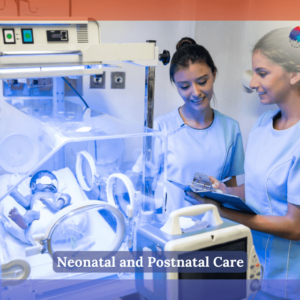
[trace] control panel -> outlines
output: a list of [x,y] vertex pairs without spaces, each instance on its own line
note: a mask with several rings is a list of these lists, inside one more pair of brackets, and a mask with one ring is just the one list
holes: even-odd
[[[96,20],[58,21],[0,21],[0,79],[13,79],[17,77],[11,74],[18,72],[18,78],[46,78],[56,76],[69,76],[103,74],[101,67],[105,61],[128,61],[141,62],[141,65],[150,64],[156,66],[158,61],[158,50],[153,43],[121,43],[101,45],[101,40],[99,24]],[[117,78],[118,84],[124,84],[124,80]],[[67,69],[60,68],[56,70],[56,67],[67,67]]]
[[[33,36],[33,32],[32,28],[21,28],[21,32],[18,29],[16,32],[14,28],[3,28],[2,30],[3,34],[3,38],[4,44],[15,44],[19,41],[17,40],[22,40],[22,43],[25,44],[32,44],[34,43]],[[21,37],[20,38],[20,33],[21,33]]]
[[248,258],[248,271],[249,273],[247,277],[251,280],[247,280],[247,290],[248,288],[247,294],[248,296],[257,291],[260,290],[261,286],[260,286],[262,278],[261,269],[262,268],[259,262],[259,260],[256,252],[254,247],[253,245],[250,254]]
[[[70,34],[67,29],[57,30],[58,29],[52,30],[46,30],[41,27],[37,28],[29,28],[26,26],[20,26],[16,27],[9,28],[9,27],[2,28],[3,38],[3,43],[6,44],[46,44],[65,43],[70,41]],[[77,40],[79,42],[88,42],[87,35],[86,37],[83,35],[88,33],[86,31],[82,31],[82,33],[76,28],[77,32],[73,30],[73,41],[75,37],[78,39],[78,36],[84,40]],[[0,42],[1,45],[1,39]]]
[[250,279],[260,279],[261,275],[260,264],[256,253],[254,247],[252,249],[249,261],[250,269]]

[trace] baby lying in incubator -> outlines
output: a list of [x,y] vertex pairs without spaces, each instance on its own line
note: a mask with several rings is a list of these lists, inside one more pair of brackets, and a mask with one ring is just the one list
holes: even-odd
[[17,209],[18,208],[13,208],[9,213],[9,217],[20,227],[23,229],[27,229],[28,227],[33,221],[47,219],[47,215],[55,213],[71,203],[71,198],[69,194],[57,193],[58,183],[56,176],[52,173],[48,171],[44,170],[36,173],[32,178],[30,182],[30,186],[32,193],[31,195],[24,196],[16,190],[15,190],[10,194],[20,205],[29,210],[22,216]]

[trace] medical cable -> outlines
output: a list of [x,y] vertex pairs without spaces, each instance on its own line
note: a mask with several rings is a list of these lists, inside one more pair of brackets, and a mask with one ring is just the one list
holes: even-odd
[[86,109],[89,108],[88,104],[86,102],[83,98],[77,91],[68,81],[65,77],[62,77],[62,78],[66,83],[77,95],[82,101],[84,103],[86,107]]

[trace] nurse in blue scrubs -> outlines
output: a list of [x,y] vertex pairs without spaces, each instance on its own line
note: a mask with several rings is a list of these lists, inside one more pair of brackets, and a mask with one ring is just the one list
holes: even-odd
[[[245,168],[245,185],[237,187],[228,187],[211,177],[215,187],[221,188],[223,192],[239,196],[244,199],[248,205],[256,211],[258,215],[249,215],[233,211],[219,206],[217,202],[206,200],[192,193],[188,194],[202,203],[213,203],[217,205],[222,216],[252,228],[255,247],[264,270],[264,279],[280,279],[273,288],[274,291],[279,290],[278,296],[299,299],[300,291],[300,281],[292,281],[287,279],[300,279],[300,125],[300,48],[295,46],[294,42],[289,40],[290,28],[282,28],[271,31],[260,39],[253,49],[252,64],[254,75],[250,84],[251,88],[255,89],[262,104],[277,104],[279,110],[266,112],[257,120],[250,134],[246,153]],[[272,285],[272,280],[267,284]]]
[[[167,178],[183,184],[191,182],[196,172],[211,174],[219,180],[229,177],[233,177],[226,186],[236,186],[236,175],[244,174],[244,156],[242,140],[238,122],[229,117],[222,114],[216,110],[212,109],[210,103],[213,96],[213,88],[216,77],[217,69],[209,53],[203,46],[197,45],[193,39],[185,38],[177,43],[176,51],[171,60],[170,73],[171,82],[175,83],[177,89],[184,102],[183,106],[165,115],[159,117],[154,120],[154,128],[164,132],[168,135],[167,170]],[[184,200],[183,191],[172,184],[167,182],[167,213],[191,204]]]

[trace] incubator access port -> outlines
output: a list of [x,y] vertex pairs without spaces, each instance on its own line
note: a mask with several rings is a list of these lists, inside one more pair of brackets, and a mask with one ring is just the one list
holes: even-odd
[[112,72],[111,75],[111,88],[114,89],[125,89],[125,72]]
[[94,89],[98,88],[103,89],[105,88],[105,70],[102,74],[98,74],[92,75],[90,77],[90,89]]

